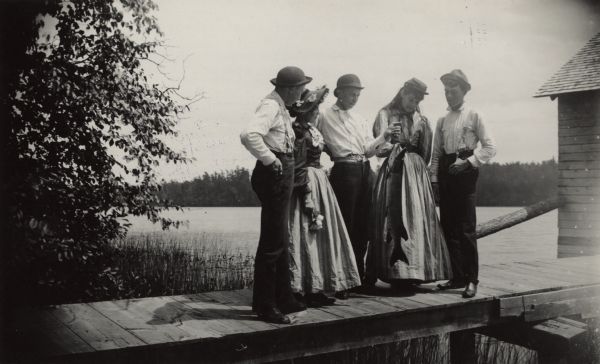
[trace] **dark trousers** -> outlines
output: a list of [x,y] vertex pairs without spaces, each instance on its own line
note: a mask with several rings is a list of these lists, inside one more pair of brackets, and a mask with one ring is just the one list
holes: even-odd
[[440,191],[440,218],[450,256],[454,279],[478,283],[478,256],[476,232],[476,186],[479,170],[472,168],[457,175],[449,175],[448,170],[450,165],[456,161],[456,154],[448,154],[440,158],[438,175]]
[[293,188],[294,168],[294,160],[292,155],[277,155],[283,166],[283,173],[279,176],[268,167],[257,161],[251,179],[251,184],[261,203],[261,228],[259,241],[255,259],[253,294],[253,309],[258,310],[270,307],[277,307],[293,299],[292,291],[290,285],[289,256],[288,250],[289,236],[288,222],[289,218],[289,205]]
[[367,248],[368,238],[368,223],[370,199],[369,183],[370,169],[369,161],[365,162],[353,163],[342,162],[335,163],[331,170],[330,181],[338,202],[352,245],[361,280],[365,280],[365,265],[364,261]]

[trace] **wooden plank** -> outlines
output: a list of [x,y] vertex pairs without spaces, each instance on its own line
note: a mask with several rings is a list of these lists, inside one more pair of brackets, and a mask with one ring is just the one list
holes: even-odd
[[525,308],[524,303],[523,296],[513,296],[511,297],[503,297],[499,298],[499,316],[504,318],[509,317],[519,317],[524,314]]
[[560,125],[558,131],[559,137],[576,136],[581,135],[600,135],[600,126],[584,127],[580,127],[576,128],[565,125]]
[[409,300],[405,297],[380,296],[371,296],[370,299],[390,306],[395,308],[399,311],[407,312],[420,310],[425,306],[421,303]]
[[590,212],[585,212],[587,213],[581,212],[559,211],[558,218],[559,220],[580,221],[600,221],[600,213]]
[[598,143],[600,142],[600,134],[589,134],[591,135],[568,136],[559,136],[559,145],[587,144]]
[[519,292],[531,290],[535,288],[528,284],[524,284],[521,282],[512,280],[502,279],[499,277],[492,271],[488,269],[488,266],[481,266],[479,273],[479,286],[488,287],[492,289],[502,290],[503,291],[514,294]]
[[586,283],[590,284],[595,283],[600,283],[600,279],[595,279],[594,277],[590,277],[590,270],[588,269],[577,270],[572,268],[566,268],[558,266],[555,264],[551,264],[533,261],[534,262],[519,262],[518,265],[522,265],[526,267],[530,267],[541,272],[550,279],[553,279],[565,277],[576,284],[582,284]]
[[192,334],[181,329],[174,324],[166,321],[160,323],[156,322],[153,312],[155,308],[162,307],[165,301],[159,297],[127,300],[95,302],[89,304],[95,309],[112,320],[120,326],[135,335],[148,344],[170,343],[195,338]]
[[598,316],[600,313],[600,285],[593,285],[589,286],[573,288],[522,296],[524,308],[523,317],[525,321],[535,321],[544,320],[560,316],[566,316],[585,313]]
[[[459,304],[463,304],[466,300],[461,296],[463,288],[458,290],[440,291],[436,292],[415,294],[417,295],[407,297],[407,299],[413,301],[438,308],[442,308]],[[484,300],[488,298],[483,296],[479,296],[471,300]]]
[[77,335],[68,327],[54,317],[51,312],[51,307],[44,308],[30,308],[17,310],[14,314],[14,321],[19,327],[11,331],[7,330],[7,334],[11,335],[13,348],[19,355],[23,362],[36,362],[41,361],[37,358],[64,356],[70,354],[86,353],[96,351],[91,346]]
[[51,310],[52,315],[69,328],[89,345],[96,350],[103,350],[123,348],[127,347],[144,345],[143,341],[120,326],[87,304],[67,304],[58,306]]
[[550,282],[543,277],[533,276],[534,275],[528,276],[518,272],[514,272],[514,267],[507,265],[502,265],[498,266],[491,266],[486,269],[487,274],[492,274],[495,278],[507,281],[520,287],[519,292],[526,292],[544,290],[553,287],[553,282]]
[[559,184],[561,179],[589,179],[587,178],[595,179],[600,178],[600,170],[559,170]]
[[595,283],[593,278],[592,280],[589,275],[578,272],[568,271],[567,270],[557,271],[555,267],[550,267],[537,264],[537,265],[526,262],[514,264],[512,270],[523,275],[530,274],[541,274],[546,279],[556,283],[562,284],[566,286],[571,286]]
[[[367,304],[359,298],[353,298],[341,303],[330,306],[321,307],[320,310],[337,316],[344,319],[370,316],[388,312],[396,311],[393,307],[380,303],[376,301],[372,301],[372,304]],[[354,304],[360,302],[363,304]]]
[[559,208],[559,211],[572,212],[594,212],[592,213],[600,212],[600,203],[596,202],[583,203],[579,203],[566,201],[570,198],[577,197],[575,196],[566,196],[562,199],[566,202],[562,207]]
[[600,232],[596,229],[591,229],[583,227],[573,228],[564,227],[560,227],[559,232],[559,238],[564,236],[565,237],[573,237],[596,238],[600,238]]
[[558,190],[560,195],[564,196],[565,195],[571,195],[592,196],[596,196],[596,199],[600,194],[600,187],[593,185],[595,186],[558,186]]
[[559,163],[558,165],[558,169],[561,170],[587,170],[585,169],[594,170],[600,170],[600,163],[597,161],[565,161],[567,162]]
[[596,127],[598,124],[591,118],[581,118],[565,120],[561,120],[559,117],[559,128],[570,127],[574,129],[579,128],[589,128]]
[[583,152],[591,152],[600,151],[600,143],[592,143],[588,144],[568,145],[563,145],[559,146],[559,154],[562,153]]
[[588,255],[596,254],[600,254],[600,247],[577,246],[565,245],[561,244],[559,236],[559,242],[557,252],[558,258],[571,257],[578,257]]
[[[134,304],[129,306],[130,310],[142,319],[146,316],[148,325],[156,326],[158,330],[163,331],[169,337],[185,339],[202,339],[219,337],[223,335],[221,331],[208,325],[203,325],[200,321],[203,317],[201,313],[195,312],[182,304],[167,296],[160,297],[151,297],[141,299]],[[150,335],[153,333],[144,333]]]
[[559,179],[558,184],[559,187],[596,187],[600,186],[600,177],[596,177],[594,178],[572,178],[568,179],[564,178],[563,179]]
[[[559,228],[573,229],[582,230],[597,230],[598,228],[597,223],[590,220],[584,221],[571,221],[564,219],[558,221],[558,224]],[[594,234],[590,234],[588,235],[592,235]]]
[[[205,292],[199,295],[206,297],[211,300],[227,306],[231,308],[232,312],[236,312],[238,316],[237,319],[242,321],[247,326],[252,328],[257,331],[269,330],[282,326],[269,323],[259,320],[255,313],[252,311],[251,304],[251,298],[252,292],[249,290],[238,290],[234,291],[221,291]],[[243,294],[249,292],[249,297]]]
[[[560,243],[564,245],[583,246],[593,247],[600,246],[600,238],[586,237],[561,237],[560,242]],[[597,264],[600,264],[600,258],[599,256]]]
[[[220,303],[202,294],[190,294],[170,297],[176,302],[184,306],[183,310],[190,318],[190,325],[199,325],[208,328],[217,332],[222,336],[234,334],[256,332],[256,325],[248,324],[248,321],[255,321],[259,324],[262,324],[250,309],[235,310],[231,307]],[[265,329],[275,329],[276,326],[265,323],[261,326]]]
[[585,151],[581,150],[577,152],[559,152],[559,163],[566,161],[595,161],[600,164],[600,152],[592,151]]

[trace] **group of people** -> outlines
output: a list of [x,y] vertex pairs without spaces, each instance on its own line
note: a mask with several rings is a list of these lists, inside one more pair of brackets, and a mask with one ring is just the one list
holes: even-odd
[[[338,101],[320,114],[319,107],[330,91],[324,86],[313,90],[304,89],[311,80],[299,67],[282,68],[271,82],[276,88],[262,100],[241,136],[242,143],[257,160],[251,179],[252,186],[261,203],[261,228],[254,269],[253,309],[261,320],[277,323],[291,323],[288,314],[312,307],[333,304],[336,299],[347,299],[350,292],[368,293],[379,279],[397,289],[411,289],[420,283],[447,280],[436,287],[441,290],[462,288],[464,298],[476,296],[478,281],[478,261],[475,208],[478,167],[492,159],[497,149],[479,114],[465,105],[464,98],[472,87],[462,70],[454,70],[441,77],[449,112],[439,119],[434,132],[425,116],[420,113],[419,104],[428,93],[426,84],[414,77],[406,81],[392,100],[379,111],[372,126],[353,110],[363,89],[360,79],[354,73],[340,76],[333,93]],[[327,153],[334,163],[329,173],[319,164],[322,152]],[[375,156],[380,163],[372,168],[369,160]],[[436,201],[441,209],[438,220]]]

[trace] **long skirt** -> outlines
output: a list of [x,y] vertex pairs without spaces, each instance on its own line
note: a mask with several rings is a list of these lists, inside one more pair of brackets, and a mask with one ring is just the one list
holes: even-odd
[[290,209],[290,242],[289,246],[291,279],[291,284],[293,292],[308,293],[324,292],[329,293],[346,290],[361,285],[360,278],[351,243],[338,203],[325,171],[320,168],[308,167],[309,186],[311,190],[311,198],[315,207],[324,217],[322,230],[313,231],[309,229],[312,218],[302,211],[302,196],[293,194]]
[[452,278],[452,271],[450,257],[436,210],[436,207],[427,167],[421,156],[416,153],[406,153],[402,159],[400,155],[390,163],[390,158],[386,159],[379,171],[373,192],[372,235],[372,245],[368,262],[372,265],[369,269],[369,275],[387,282],[398,280],[409,280],[415,282],[426,282]]

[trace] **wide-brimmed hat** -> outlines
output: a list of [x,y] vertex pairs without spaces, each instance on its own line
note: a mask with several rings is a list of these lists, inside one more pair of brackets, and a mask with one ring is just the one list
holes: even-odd
[[462,85],[465,91],[469,91],[471,88],[471,86],[466,76],[463,71],[459,69],[455,69],[450,72],[445,74],[440,77],[441,80],[444,85],[448,82],[451,81],[457,82]]
[[424,95],[428,95],[429,94],[425,91],[427,90],[427,85],[423,82],[416,78],[411,78],[411,79],[405,82],[404,85],[405,88],[414,90]]
[[292,104],[289,108],[290,114],[292,116],[297,116],[308,112],[312,110],[316,107],[323,102],[329,91],[329,90],[326,86],[322,86],[314,90],[305,90],[302,94],[300,99]]
[[277,74],[276,78],[270,80],[271,83],[276,86],[287,87],[301,86],[310,82],[312,78],[305,75],[303,70],[297,67],[293,66],[288,66],[281,69]]
[[362,89],[364,88],[361,83],[360,80],[357,75],[353,74],[346,74],[341,76],[340,76],[337,81],[336,87],[334,90],[334,95],[337,96],[337,92],[339,89],[346,88],[353,88]]

